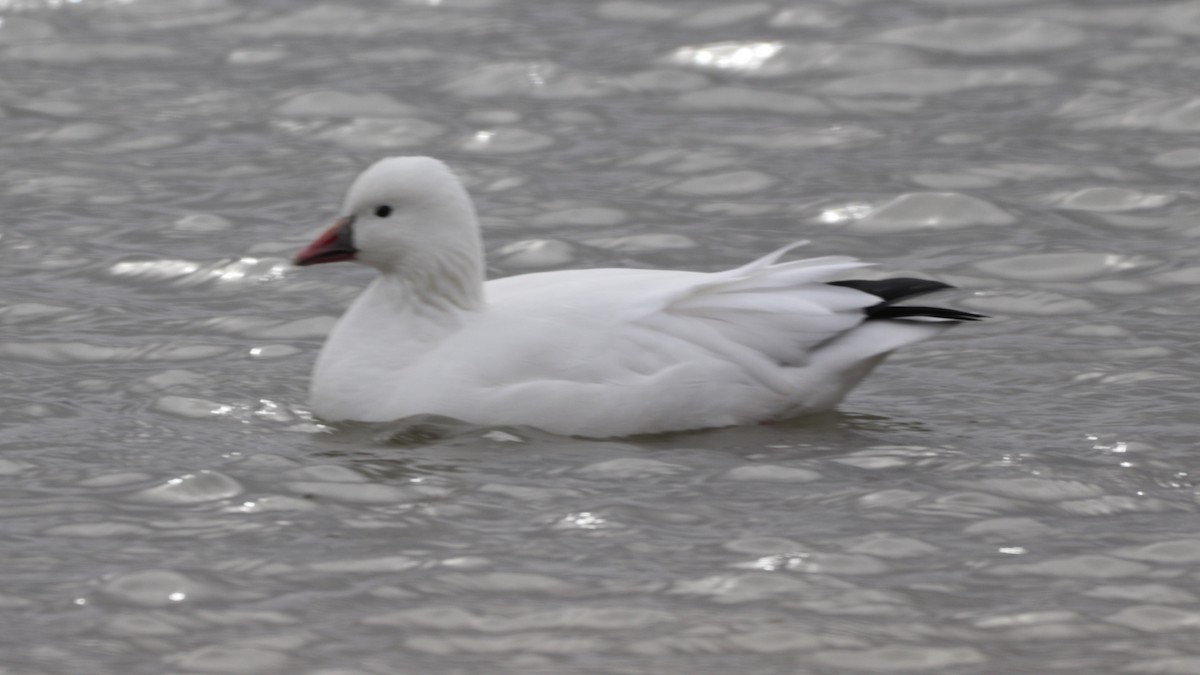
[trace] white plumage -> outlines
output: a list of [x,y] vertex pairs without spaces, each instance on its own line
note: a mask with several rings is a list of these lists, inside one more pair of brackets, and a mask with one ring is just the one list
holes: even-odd
[[441,162],[420,156],[384,159],[366,170],[351,187],[338,222],[295,258],[299,266],[350,259],[375,267],[380,273],[336,325],[319,355],[310,388],[313,411],[326,420],[389,421],[420,414],[443,415],[482,425],[529,425],[560,434],[605,437],[740,424],[791,417],[832,408],[892,350],[929,338],[973,315],[951,309],[894,307],[890,301],[947,286],[918,280],[899,280],[883,293],[868,292],[876,282],[849,282],[857,287],[828,284],[833,277],[868,264],[842,256],[778,262],[796,243],[734,270],[711,273],[666,270],[594,269],[533,273],[483,282],[483,249],[471,200],[456,177]]

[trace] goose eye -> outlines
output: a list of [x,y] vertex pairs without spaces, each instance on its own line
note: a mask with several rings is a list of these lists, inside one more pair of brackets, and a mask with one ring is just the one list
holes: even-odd
[[377,217],[382,218],[386,218],[390,216],[393,210],[391,206],[385,205],[381,205],[376,208],[374,213]]

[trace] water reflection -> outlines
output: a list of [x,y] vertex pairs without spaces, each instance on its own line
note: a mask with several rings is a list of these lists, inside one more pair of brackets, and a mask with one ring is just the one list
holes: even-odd
[[267,282],[280,280],[291,266],[283,260],[247,257],[228,262],[204,263],[175,259],[118,262],[109,268],[110,273],[117,277],[140,281],[155,281],[170,280],[174,285],[189,286],[213,282],[219,283],[254,282]]
[[711,69],[750,72],[759,70],[771,59],[783,49],[783,44],[778,42],[763,42],[761,43],[727,43],[708,45],[700,47],[684,47],[673,53],[670,58],[673,62]]

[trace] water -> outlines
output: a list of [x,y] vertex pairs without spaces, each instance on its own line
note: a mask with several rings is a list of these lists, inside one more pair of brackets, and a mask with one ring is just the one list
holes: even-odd
[[[1195,320],[1200,292],[1196,54],[1200,4],[1186,1],[858,0],[794,3],[472,0],[370,2],[94,1],[9,0],[0,4],[0,146],[2,150],[0,504],[5,543],[0,571],[0,663],[6,673],[923,673],[1200,673],[1197,508]],[[430,419],[403,426],[325,428],[304,411],[306,376],[326,330],[369,276],[352,265],[293,270],[286,260],[331,220],[347,181],[376,157],[404,153],[442,156],[466,177],[484,215],[493,275],[584,266],[729,267],[801,237],[812,254],[846,253],[881,262],[884,272],[933,275],[963,289],[938,300],[995,316],[892,358],[833,415],[787,424],[600,442]]]

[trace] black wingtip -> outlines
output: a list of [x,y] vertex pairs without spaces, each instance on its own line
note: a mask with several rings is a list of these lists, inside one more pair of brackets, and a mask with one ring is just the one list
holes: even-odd
[[978,321],[988,318],[987,315],[947,308],[916,306],[892,306],[880,304],[866,309],[865,311],[869,319],[918,319],[925,318],[952,321]]
[[918,306],[898,306],[893,303],[910,298],[938,291],[952,289],[951,285],[938,281],[915,278],[894,278],[878,280],[853,280],[829,282],[829,285],[848,287],[879,297],[883,302],[863,309],[869,319],[889,319],[910,320],[931,319],[943,321],[978,321],[989,317],[982,314],[946,308]]
[[852,280],[829,282],[829,285],[848,287],[874,295],[882,299],[886,305],[902,300],[942,290],[954,289],[951,285],[938,281],[915,278],[892,278],[879,280]]

